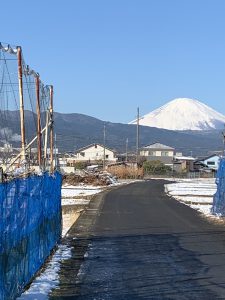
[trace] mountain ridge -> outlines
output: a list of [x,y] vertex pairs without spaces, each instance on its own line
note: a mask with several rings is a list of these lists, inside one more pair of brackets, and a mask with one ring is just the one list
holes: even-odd
[[[123,153],[126,151],[126,140],[128,137],[128,145],[129,151],[135,152],[136,146],[136,125],[131,125],[119,123],[114,123],[100,120],[94,117],[76,113],[65,114],[56,112],[54,115],[54,120],[56,136],[56,146],[61,152],[68,151],[73,152],[80,148],[93,143],[103,143],[103,133],[104,123],[106,126],[106,145],[111,148]],[[194,156],[203,155],[207,155],[208,151],[218,151],[223,149],[223,145],[220,131],[216,130],[210,131],[175,131],[145,126],[140,126],[140,147],[151,143],[158,142],[170,146],[175,147],[178,152],[183,152],[183,154],[190,155],[191,150]],[[14,117],[19,115],[17,111],[11,111],[7,126],[8,130],[12,130],[11,135],[14,139],[12,139],[12,144],[20,146],[19,140],[15,141],[15,136],[18,138],[20,134],[20,127],[19,118]],[[34,120],[36,117],[31,111],[25,111],[26,137],[28,141],[33,137],[36,130]],[[0,124],[1,128],[6,127],[6,124]]]

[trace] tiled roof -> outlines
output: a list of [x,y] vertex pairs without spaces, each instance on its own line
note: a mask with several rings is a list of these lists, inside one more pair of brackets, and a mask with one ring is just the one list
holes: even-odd
[[169,146],[165,145],[164,145],[160,143],[156,143],[152,144],[142,147],[142,149],[153,149],[168,150],[173,150],[175,149]]

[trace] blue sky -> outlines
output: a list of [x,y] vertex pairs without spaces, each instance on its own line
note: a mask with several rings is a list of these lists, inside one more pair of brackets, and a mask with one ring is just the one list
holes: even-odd
[[101,0],[28,1],[2,1],[1,6],[1,30],[0,41],[22,46],[26,63],[39,72],[44,82],[54,85],[55,93],[55,107],[57,111],[68,113],[76,112],[115,122],[128,122],[135,117],[137,105],[143,115],[173,99],[179,97],[188,97],[197,99],[225,114],[225,20],[224,16],[225,8],[225,1],[219,0]]

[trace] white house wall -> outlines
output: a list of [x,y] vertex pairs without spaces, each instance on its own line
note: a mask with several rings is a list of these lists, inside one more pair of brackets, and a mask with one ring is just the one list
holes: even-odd
[[[209,168],[218,170],[220,159],[220,157],[216,156],[214,157],[212,157],[207,159],[203,161],[205,165],[207,165]],[[210,164],[210,162],[214,163],[214,165],[212,164]]]
[[162,157],[160,156],[164,156],[166,155],[162,155],[162,152],[166,152],[169,154],[167,155],[165,156],[171,157],[175,156],[174,155],[174,151],[162,150],[164,151],[159,150],[161,151],[153,150],[141,150],[140,153],[141,156],[149,156],[149,152],[155,152],[155,155],[151,155],[151,156]]
[[[92,161],[99,160],[103,160],[104,156],[104,149],[102,146],[98,145],[97,144],[97,149],[94,145],[90,147],[81,151],[77,154],[77,160],[81,161],[85,161],[92,160]],[[105,160],[110,161],[117,161],[117,159],[114,154],[114,152],[106,148],[105,151]],[[84,153],[84,156],[81,155],[81,153]]]

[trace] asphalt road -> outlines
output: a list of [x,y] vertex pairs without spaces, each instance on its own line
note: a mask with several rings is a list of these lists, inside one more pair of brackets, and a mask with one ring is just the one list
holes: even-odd
[[62,264],[60,274],[60,286],[51,293],[50,299],[108,300],[159,299],[214,299],[225,299],[225,227],[206,220],[196,211],[170,198],[164,194],[163,181],[159,180],[153,180],[133,184],[116,189],[104,195],[98,196],[88,209],[80,218],[77,224],[70,231],[65,243],[72,248],[72,257]]

